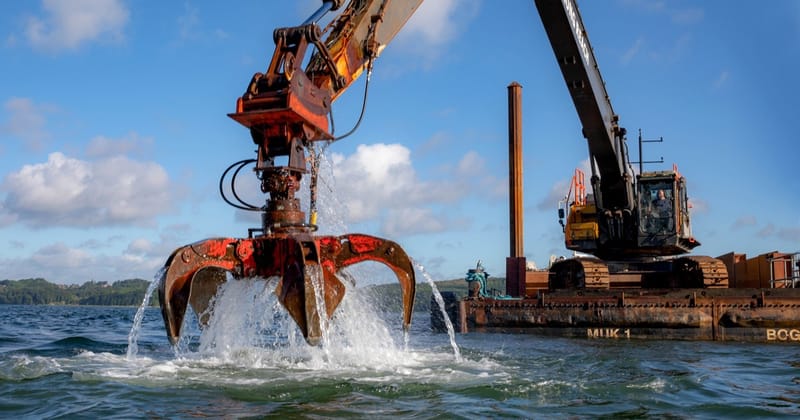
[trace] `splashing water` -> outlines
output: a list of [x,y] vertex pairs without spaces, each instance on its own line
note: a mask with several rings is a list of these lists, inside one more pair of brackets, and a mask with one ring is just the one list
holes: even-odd
[[422,265],[412,260],[413,264],[422,274],[432,289],[432,293],[442,313],[444,321],[446,325],[451,346],[453,349],[456,362],[461,362],[462,359],[459,348],[455,340],[455,333],[453,325],[446,311],[446,307],[443,298],[431,276],[426,271]]
[[321,332],[321,339],[320,344],[323,349],[327,349],[328,323],[326,303],[324,298],[325,294],[325,288],[322,271],[319,265],[307,265],[305,268],[305,275],[311,279],[315,301]]
[[[251,368],[282,368],[308,370],[337,370],[348,369],[391,370],[402,369],[404,364],[412,363],[405,348],[392,332],[401,333],[401,329],[388,327],[390,322],[396,327],[397,319],[385,320],[371,301],[369,293],[345,283],[348,288],[333,318],[327,323],[320,346],[308,346],[296,324],[280,303],[274,292],[277,282],[273,279],[257,279],[229,280],[221,285],[217,295],[210,306],[212,315],[207,326],[203,328],[198,337],[193,337],[187,323],[196,321],[197,315],[188,309],[181,338],[176,349],[178,359],[201,359],[208,362]],[[194,340],[194,345],[186,344]]]
[[[189,306],[181,328],[182,334],[173,351],[178,359],[217,361],[228,364],[256,367],[306,368],[317,370],[350,368],[365,369],[380,369],[381,365],[392,370],[414,362],[415,357],[410,357],[408,333],[397,327],[399,323],[394,314],[383,313],[367,289],[354,287],[358,278],[358,284],[374,282],[378,277],[364,273],[364,263],[344,270],[338,274],[346,288],[344,297],[331,320],[323,316],[320,346],[308,346],[294,321],[279,302],[274,292],[278,279],[234,279],[229,276],[226,282],[222,283],[208,308],[211,315],[207,326],[198,329],[198,320],[204,314],[196,314]],[[349,231],[340,212],[344,207],[335,191],[333,165],[323,152],[320,156],[319,201],[318,234],[339,235]],[[320,314],[325,314],[325,303],[321,289],[322,278],[310,273]],[[302,205],[309,205],[308,186],[303,184],[298,194]],[[453,330],[450,324],[450,338],[457,360],[462,360],[455,342]],[[443,305],[441,296],[427,273],[426,279],[431,283],[439,304]],[[135,337],[128,353],[135,355]],[[134,326],[137,335],[140,320]]]
[[[332,163],[325,152],[325,147],[319,155],[317,195],[318,193],[318,216],[317,221],[319,230],[315,234],[322,235],[341,235],[347,233],[349,230],[341,211],[348,206],[341,202],[336,190],[334,172]],[[310,177],[304,176],[301,180],[301,185],[300,189],[297,193],[297,197],[299,198],[302,210],[308,214],[310,210],[308,207],[310,203],[309,185]]]
[[209,324],[202,332],[199,338],[198,352],[202,354],[215,355],[227,359],[234,358],[233,354],[242,349],[259,347],[268,348],[279,345],[287,340],[291,340],[291,332],[287,330],[292,320],[281,306],[274,293],[276,283],[275,279],[259,280],[255,279],[229,280],[221,285],[216,296],[209,304],[210,319]]
[[133,324],[128,336],[127,360],[132,360],[138,355],[138,339],[142,321],[145,311],[155,290],[159,285],[166,269],[164,266],[156,274],[147,289],[142,302],[135,315]]

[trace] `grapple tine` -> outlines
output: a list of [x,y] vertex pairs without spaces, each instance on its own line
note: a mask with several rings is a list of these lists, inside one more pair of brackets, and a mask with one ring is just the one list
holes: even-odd
[[[299,242],[288,238],[287,247],[275,254],[275,261],[283,261],[286,265],[281,279],[276,290],[279,300],[295,321],[307,342],[312,345],[318,345],[323,335],[323,323],[332,317],[344,295],[345,286],[335,277],[320,270],[319,247],[315,241],[309,240]],[[324,320],[321,315],[319,305],[324,302],[325,307]],[[318,300],[317,293],[321,289],[323,298]]]
[[191,288],[189,296],[189,303],[197,315],[199,323],[203,326],[208,325],[211,314],[209,310],[210,304],[218,292],[220,286],[227,281],[227,276],[226,271],[217,267],[206,267],[196,271],[191,280]]
[[404,250],[396,243],[390,240],[362,234],[350,234],[337,237],[323,237],[318,239],[322,256],[323,269],[332,276],[340,270],[348,266],[369,260],[382,263],[393,271],[401,286],[403,301],[403,328],[407,331],[410,325],[412,316],[416,285],[413,264]]
[[[182,326],[188,304],[191,304],[196,313],[203,315],[211,298],[215,295],[218,287],[224,280],[226,271],[233,272],[237,264],[236,259],[232,256],[236,240],[228,238],[220,238],[203,241],[182,247],[174,251],[168,259],[159,286],[159,299],[161,306],[161,310],[170,343],[174,346],[179,340]],[[201,322],[207,322],[205,317]]]

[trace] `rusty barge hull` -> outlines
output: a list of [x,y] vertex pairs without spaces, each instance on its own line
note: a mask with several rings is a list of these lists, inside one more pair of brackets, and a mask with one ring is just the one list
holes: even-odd
[[529,333],[551,336],[597,338],[602,339],[669,339],[760,342],[800,342],[800,289],[684,289],[676,290],[615,289],[611,290],[576,290],[543,291],[534,298],[514,299],[469,298],[452,302],[448,312],[460,333],[479,332]]

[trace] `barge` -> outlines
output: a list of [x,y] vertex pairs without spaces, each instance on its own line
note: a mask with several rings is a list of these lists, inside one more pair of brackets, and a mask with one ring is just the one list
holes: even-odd
[[[728,254],[718,257],[728,266],[729,288],[659,288],[557,289],[548,289],[548,270],[526,270],[524,283],[515,283],[513,278],[506,281],[506,295],[489,294],[479,285],[487,279],[480,267],[467,272],[468,295],[461,299],[451,292],[443,293],[447,313],[456,331],[462,333],[485,332],[526,333],[550,336],[621,340],[644,339],[660,339],[800,343],[800,287],[800,253],[771,252],[747,259],[744,254]],[[442,312],[438,306],[431,304],[431,326],[436,330],[443,329]]]

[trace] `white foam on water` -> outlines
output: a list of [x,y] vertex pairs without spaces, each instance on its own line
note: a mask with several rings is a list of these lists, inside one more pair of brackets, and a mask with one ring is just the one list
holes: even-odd
[[[329,323],[323,325],[323,337],[319,346],[311,346],[306,343],[299,329],[274,294],[277,279],[252,279],[236,280],[229,276],[209,306],[212,315],[207,326],[201,330],[198,326],[198,314],[187,308],[180,340],[172,349],[174,357],[164,361],[162,356],[149,357],[140,353],[137,342],[143,308],[138,311],[129,338],[128,354],[124,361],[105,361],[109,376],[122,377],[129,375],[130,380],[177,381],[248,384],[279,380],[345,376],[369,382],[393,381],[405,378],[433,383],[484,381],[504,375],[502,366],[462,359],[456,344],[452,325],[448,326],[452,353],[435,349],[412,349],[408,333],[402,331],[402,314],[385,313],[369,294],[354,284],[374,284],[389,277],[372,274],[369,264],[359,264],[344,270],[342,281],[347,288],[343,299]],[[323,153],[320,157],[318,193],[319,235],[340,235],[349,231],[340,212],[345,207],[337,198],[331,161]],[[305,212],[310,201],[305,183],[298,194]],[[420,268],[433,289],[439,303],[443,307],[441,296],[431,278]],[[158,272],[145,297],[145,303],[163,275]]]
[[[135,376],[151,377],[155,381],[191,377],[202,382],[249,383],[273,380],[277,377],[308,378],[349,375],[376,382],[389,381],[405,378],[436,382],[486,381],[487,375],[496,376],[503,368],[491,373],[490,363],[464,360],[455,344],[451,326],[450,343],[454,353],[433,349],[410,349],[409,336],[402,331],[402,316],[398,313],[385,313],[368,289],[356,288],[348,278],[341,279],[347,290],[341,303],[325,329],[324,336],[319,346],[311,346],[306,343],[294,321],[280,303],[274,292],[278,279],[251,279],[237,280],[229,277],[211,303],[209,324],[201,330],[197,326],[198,315],[188,308],[180,341],[174,349],[175,359],[169,362],[142,359],[139,355],[130,367],[136,371]],[[251,376],[258,371],[263,378]]]
[[23,380],[41,377],[51,374],[63,372],[63,368],[58,360],[49,357],[21,355],[11,355],[10,357],[0,360],[0,379],[5,380]]
[[181,342],[175,349],[175,357],[168,360],[139,355],[133,360],[122,357],[115,361],[100,355],[85,354],[84,358],[95,358],[97,363],[84,361],[86,376],[101,375],[138,383],[159,383],[186,382],[246,386],[270,383],[338,378],[369,383],[388,383],[407,381],[448,384],[457,383],[483,383],[507,376],[504,367],[484,358],[474,361],[462,359],[454,363],[452,353],[434,349],[411,349],[402,328],[402,316],[398,313],[385,313],[368,290],[357,288],[344,279],[347,291],[328,326],[325,338],[318,347],[306,343],[294,321],[280,304],[274,292],[276,279],[248,279],[244,280],[230,280],[222,284],[210,307],[212,312],[208,326],[200,330],[188,326],[199,318],[191,310],[187,311]]
[[398,336],[402,337],[401,322],[394,320],[391,327],[368,299],[367,294],[350,287],[327,327],[324,338],[319,346],[311,346],[306,343],[294,321],[287,313],[274,294],[275,280],[248,279],[229,281],[223,284],[211,307],[213,312],[208,325],[200,335],[196,352],[184,349],[179,353],[179,357],[194,359],[198,357],[217,359],[220,363],[252,368],[289,367],[300,369],[327,370],[354,369],[378,369],[401,365],[407,362],[408,354],[402,344],[398,344]]
[[662,378],[654,378],[654,379],[646,381],[643,383],[631,383],[626,385],[627,388],[636,389],[648,389],[654,391],[660,392],[664,391],[667,385],[666,381]]
[[[326,381],[343,381],[377,385],[411,383],[439,384],[449,386],[457,384],[482,384],[504,380],[511,373],[498,362],[484,358],[454,362],[452,353],[444,347],[409,348],[404,341],[400,314],[383,312],[373,304],[370,291],[353,288],[349,290],[330,323],[328,338],[319,346],[309,346],[302,337],[298,328],[274,296],[274,283],[262,279],[226,282],[214,303],[214,313],[208,326],[202,332],[196,327],[181,339],[191,340],[177,350],[170,347],[165,336],[163,346],[142,347],[133,359],[125,353],[83,351],[62,357],[25,357],[0,367],[2,376],[16,379],[33,378],[54,373],[70,373],[75,380],[92,381],[105,379],[144,386],[174,386],[197,385],[247,387],[265,385],[279,386]],[[186,322],[196,322],[197,317],[189,310]],[[16,373],[2,372],[12,368]]]

